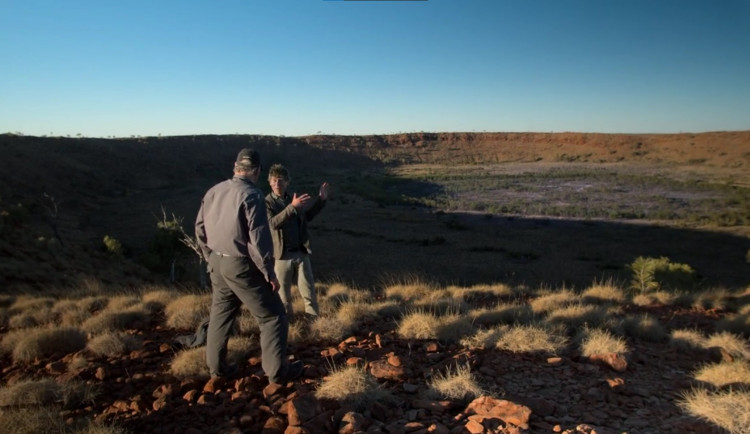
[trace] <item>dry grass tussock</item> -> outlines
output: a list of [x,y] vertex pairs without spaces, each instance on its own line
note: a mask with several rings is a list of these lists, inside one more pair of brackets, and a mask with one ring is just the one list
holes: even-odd
[[621,322],[620,326],[624,334],[630,337],[650,342],[665,342],[669,340],[670,336],[658,320],[650,315],[645,314],[637,316],[624,318]]
[[724,331],[711,334],[706,340],[704,344],[704,348],[717,347],[721,347],[736,358],[743,358],[750,361],[750,345],[747,340],[740,336],[729,332]]
[[624,289],[620,288],[611,282],[605,282],[603,283],[595,283],[584,290],[581,294],[582,299],[584,303],[593,304],[620,304],[626,301],[626,293]]
[[372,300],[372,295],[369,291],[353,288],[341,283],[334,283],[328,286],[315,284],[318,289],[319,301],[320,308],[324,312],[334,312],[341,304],[349,302],[359,303],[370,303]]
[[141,340],[137,337],[123,332],[106,332],[102,334],[94,337],[88,342],[86,348],[94,354],[102,356],[113,357],[128,353],[134,350],[141,348],[142,344]]
[[730,332],[750,338],[750,312],[746,313],[740,313],[729,316],[718,321],[716,325],[717,329]]
[[22,380],[13,384],[0,388],[0,407],[38,406],[57,405],[67,408],[90,403],[96,398],[96,391],[92,386],[80,381],[58,382],[53,379],[48,378],[35,380],[31,379]]
[[581,354],[586,357],[596,354],[606,354],[613,353],[624,354],[629,351],[626,341],[623,338],[613,335],[610,331],[596,328],[592,329],[586,326],[579,337]]
[[475,285],[470,287],[450,286],[446,288],[451,297],[469,303],[478,303],[495,302],[498,300],[512,298],[515,294],[513,290],[509,285],[499,284],[491,284]]
[[680,329],[671,330],[670,337],[669,346],[678,350],[679,351],[692,351],[704,348],[705,346],[706,337],[698,330]]
[[12,352],[12,357],[15,362],[27,362],[36,359],[50,356],[55,353],[66,354],[78,351],[82,349],[86,346],[87,340],[86,334],[78,328],[68,327],[55,327],[53,328],[38,328],[25,330],[22,335],[13,337],[17,340]]
[[641,293],[634,296],[632,300],[633,304],[640,306],[665,305],[672,305],[677,298],[677,295],[668,291],[661,290],[648,293]]
[[320,399],[331,399],[340,401],[349,404],[359,411],[363,410],[373,403],[387,401],[392,398],[389,392],[381,388],[375,378],[360,367],[351,365],[340,368],[334,368],[330,374],[324,378],[323,382],[318,387],[315,392],[315,396]]
[[65,299],[57,301],[51,310],[56,317],[59,324],[63,325],[78,326],[97,312],[105,308],[109,302],[108,298],[103,296],[90,296],[79,299]]
[[43,406],[28,408],[12,408],[0,410],[0,424],[3,428],[4,432],[16,434],[37,434],[41,433],[48,434],[127,434],[127,430],[119,426],[100,424],[94,421],[78,420],[71,424],[58,406]]
[[555,291],[546,290],[540,292],[537,297],[530,302],[530,307],[535,314],[544,314],[554,310],[558,310],[572,304],[579,303],[581,299],[579,295],[572,291],[567,289],[561,289],[563,290]]
[[575,303],[573,304],[563,305],[562,307],[549,311],[545,320],[548,323],[556,325],[563,325],[573,330],[578,329],[586,325],[593,326],[597,326],[603,324],[609,317],[607,309],[598,305],[589,305],[581,303]]
[[556,354],[564,348],[567,344],[567,339],[558,328],[548,327],[541,325],[532,324],[526,325],[519,324],[511,326],[501,326],[501,334],[495,343],[495,347],[502,350],[510,351],[514,353],[543,353]]
[[483,389],[479,384],[468,365],[459,364],[454,367],[449,366],[444,373],[439,373],[433,376],[429,382],[429,388],[425,395],[430,399],[469,400],[480,396],[485,393]]
[[8,317],[6,321],[10,329],[18,329],[36,327],[51,323],[53,322],[54,316],[52,312],[52,308],[55,302],[55,298],[46,297],[19,296],[13,300],[12,304],[8,308],[6,312]]
[[143,328],[151,322],[152,318],[152,312],[148,311],[141,304],[137,304],[122,311],[113,310],[109,307],[104,311],[92,316],[81,324],[81,329],[92,335],[100,334],[109,331]]
[[504,324],[510,324],[517,323],[526,324],[532,322],[535,316],[528,304],[517,302],[507,302],[505,303],[499,303],[493,307],[483,307],[471,310],[468,315],[476,326],[490,327],[495,325]]
[[332,316],[322,315],[317,318],[310,324],[309,331],[309,338],[314,341],[321,342],[337,342],[350,335],[356,324],[353,322],[347,322],[336,316]]
[[694,378],[705,383],[711,384],[715,387],[719,388],[730,385],[736,388],[738,387],[750,392],[750,362],[743,360],[738,361],[726,362],[706,365],[701,368],[694,374]]
[[180,330],[194,330],[203,320],[209,316],[211,303],[211,295],[206,295],[187,294],[176,298],[167,304],[164,310],[166,318],[166,326]]
[[[171,363],[169,372],[179,378],[198,377],[205,378],[209,377],[209,372],[206,363],[206,347],[200,347],[182,350],[176,354]],[[233,337],[228,340],[226,362],[230,364],[236,364],[248,357],[256,350],[260,353],[258,347],[257,340],[246,337]]]
[[436,339],[446,343],[456,343],[466,336],[473,333],[473,326],[470,319],[467,316],[454,314],[450,315],[439,316],[434,313],[417,310],[405,315],[398,324],[397,331],[398,335],[406,339]]
[[736,390],[730,389],[717,392],[711,392],[704,389],[695,389],[683,395],[680,405],[687,413],[710,422],[726,430],[732,434],[750,434],[750,390]]
[[446,289],[436,287],[435,285],[421,281],[417,279],[412,279],[414,280],[401,283],[396,283],[385,287],[384,294],[387,299],[397,300],[402,302],[421,301],[428,301],[440,298],[451,297]]
[[3,409],[0,413],[0,424],[3,428],[4,432],[16,434],[32,434],[45,433],[52,434],[73,432],[67,425],[58,407],[44,407],[30,408],[21,408]]

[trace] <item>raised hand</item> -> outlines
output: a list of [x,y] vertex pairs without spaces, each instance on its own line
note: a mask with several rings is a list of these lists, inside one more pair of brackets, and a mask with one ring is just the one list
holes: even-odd
[[323,183],[320,188],[319,193],[319,197],[324,200],[327,200],[330,195],[331,188],[329,184],[327,182],[323,182]]
[[308,207],[311,199],[310,195],[306,193],[299,196],[295,192],[294,194],[291,203],[294,208],[298,210],[304,209]]

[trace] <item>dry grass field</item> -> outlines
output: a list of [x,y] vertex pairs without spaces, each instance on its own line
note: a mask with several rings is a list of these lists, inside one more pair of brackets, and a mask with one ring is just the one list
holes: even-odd
[[[326,136],[302,137],[212,136],[112,139],[0,136],[0,255],[0,420],[14,432],[274,432],[591,432],[750,432],[750,346],[750,131],[663,135],[614,135],[563,133],[410,134],[366,137]],[[189,234],[203,191],[231,174],[231,162],[242,147],[257,147],[267,163],[280,162],[291,168],[293,191],[314,192],[324,179],[334,185],[334,197],[312,225],[313,261],[325,314],[312,324],[293,322],[290,332],[291,352],[306,364],[303,379],[274,394],[267,391],[258,367],[257,325],[243,312],[229,351],[244,373],[235,383],[208,386],[202,348],[180,349],[173,338],[191,332],[206,315],[208,297],[195,255],[180,242],[181,228]],[[531,410],[530,419],[479,420],[471,415],[473,399],[506,400]],[[300,401],[312,406],[326,422],[301,419]]]

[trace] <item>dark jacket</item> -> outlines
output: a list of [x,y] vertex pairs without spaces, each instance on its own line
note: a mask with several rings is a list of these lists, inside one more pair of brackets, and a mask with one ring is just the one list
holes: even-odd
[[291,199],[289,194],[285,194],[284,198],[278,197],[273,193],[269,193],[265,198],[266,207],[268,215],[268,220],[270,225],[275,259],[286,259],[284,247],[284,235],[283,226],[291,219],[298,221],[299,227],[300,247],[304,249],[306,253],[311,254],[309,235],[307,227],[307,222],[311,221],[322,209],[327,202],[318,196],[313,204],[308,210],[299,212],[291,205]]

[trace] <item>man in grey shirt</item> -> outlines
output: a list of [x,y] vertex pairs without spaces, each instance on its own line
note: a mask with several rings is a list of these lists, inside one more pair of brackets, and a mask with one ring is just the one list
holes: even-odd
[[206,359],[211,377],[231,376],[237,368],[226,364],[227,343],[233,322],[244,303],[259,324],[263,369],[268,377],[270,383],[282,383],[292,380],[300,375],[303,367],[301,362],[288,363],[286,355],[287,348],[288,320],[284,307],[278,294],[279,284],[274,271],[273,250],[263,193],[256,186],[262,169],[259,153],[251,149],[244,149],[239,152],[235,163],[233,178],[214,185],[204,196],[195,223],[195,229],[197,241],[208,264],[212,287],[212,302],[207,333]]

